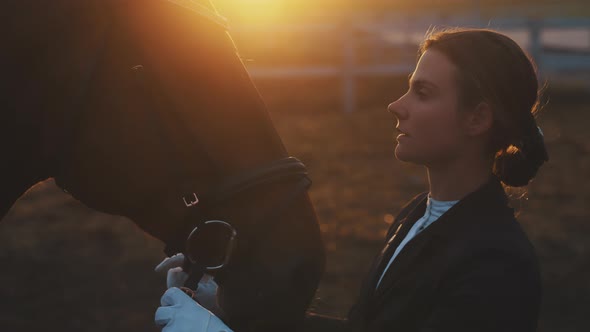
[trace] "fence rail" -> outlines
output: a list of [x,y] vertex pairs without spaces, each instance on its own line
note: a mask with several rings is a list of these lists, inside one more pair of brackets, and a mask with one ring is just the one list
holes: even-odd
[[[415,67],[415,58],[411,57],[392,63],[360,63],[357,58],[357,46],[369,47],[371,52],[378,58],[389,47],[412,47],[416,50],[417,44],[425,33],[433,27],[458,26],[483,27],[479,20],[467,17],[449,18],[443,20],[426,17],[419,18],[400,17],[379,22],[358,22],[347,24],[325,24],[273,27],[274,31],[296,32],[314,34],[331,34],[340,36],[342,40],[340,54],[343,60],[338,65],[298,66],[272,66],[264,67],[253,65],[247,65],[252,78],[339,78],[341,82],[341,97],[343,110],[351,113],[356,109],[357,91],[356,82],[358,77],[375,76],[408,75]],[[538,64],[540,75],[546,78],[575,74],[590,82],[590,19],[581,18],[577,19],[548,18],[540,19],[506,18],[487,22],[485,27],[501,30],[510,35],[526,49]],[[586,40],[569,41],[569,45],[563,45],[567,40],[558,35],[566,36],[574,30]],[[554,42],[559,42],[557,47],[551,47],[552,41],[546,38],[552,34]],[[239,31],[257,29],[251,26],[233,29]]]

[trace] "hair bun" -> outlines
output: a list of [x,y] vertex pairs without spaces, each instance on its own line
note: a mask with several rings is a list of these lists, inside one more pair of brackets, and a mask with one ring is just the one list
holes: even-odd
[[548,155],[544,141],[543,135],[541,129],[537,127],[535,133],[526,137],[518,146],[511,145],[497,153],[495,159],[493,167],[493,173],[505,184],[509,186],[518,187],[526,186],[535,175],[542,164],[548,160]]

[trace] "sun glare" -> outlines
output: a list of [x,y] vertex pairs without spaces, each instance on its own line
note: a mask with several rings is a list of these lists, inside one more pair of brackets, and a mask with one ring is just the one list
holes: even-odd
[[285,1],[277,0],[213,0],[214,5],[217,7],[222,15],[226,15],[233,19],[255,23],[260,21],[264,22],[280,20],[287,15],[286,10]]

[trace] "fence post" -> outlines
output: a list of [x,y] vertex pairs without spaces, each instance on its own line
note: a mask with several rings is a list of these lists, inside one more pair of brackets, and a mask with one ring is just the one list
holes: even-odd
[[342,65],[342,92],[342,106],[346,113],[352,113],[356,108],[356,85],[355,78],[356,36],[352,22],[349,20],[344,20],[341,25],[342,33],[343,54]]
[[541,38],[542,22],[540,22],[540,19],[531,19],[528,24],[529,30],[530,54],[532,58],[533,58],[537,65],[538,75],[542,74],[542,43]]

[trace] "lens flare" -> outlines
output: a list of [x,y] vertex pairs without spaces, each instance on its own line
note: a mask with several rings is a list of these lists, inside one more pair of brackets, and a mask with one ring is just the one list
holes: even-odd
[[286,16],[286,2],[279,0],[217,0],[212,1],[222,14],[241,21],[252,22],[252,23],[274,21],[280,20]]

